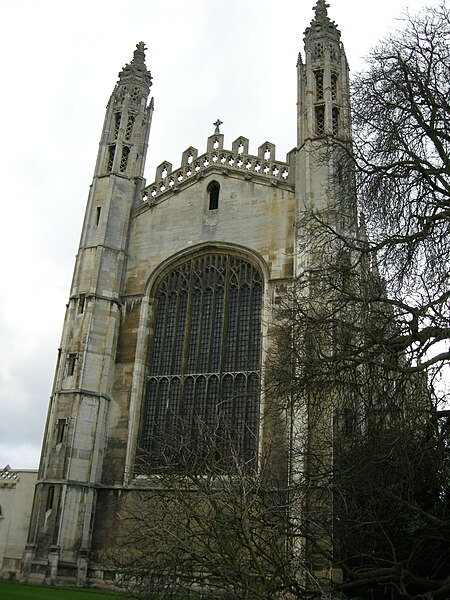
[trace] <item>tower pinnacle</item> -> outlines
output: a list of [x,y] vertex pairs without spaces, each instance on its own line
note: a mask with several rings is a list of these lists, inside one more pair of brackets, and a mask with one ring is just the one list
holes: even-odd
[[317,36],[326,31],[330,34],[333,34],[339,37],[340,33],[335,22],[330,19],[328,13],[329,4],[324,0],[317,0],[314,9],[315,15],[311,22],[310,27],[307,28],[305,32],[305,37],[312,34],[312,33]]
[[145,64],[145,43],[141,41],[136,45],[136,49],[133,54],[132,64],[133,63],[135,63],[140,62],[141,64]]
[[324,20],[328,19],[328,15],[327,8],[329,8],[329,4],[325,4],[325,0],[317,0],[317,1],[314,11],[315,9],[315,17],[316,21],[321,22],[326,21]]
[[137,44],[133,54],[133,58],[130,63],[127,63],[119,74],[119,79],[121,83],[127,80],[134,80],[146,85],[148,90],[152,84],[152,77],[145,64],[145,43],[141,41]]

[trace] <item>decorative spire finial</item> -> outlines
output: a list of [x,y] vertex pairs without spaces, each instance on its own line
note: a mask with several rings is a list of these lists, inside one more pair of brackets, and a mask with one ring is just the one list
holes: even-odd
[[147,68],[145,62],[145,52],[146,50],[145,43],[141,41],[136,46],[136,48],[133,53],[133,57],[130,63],[125,65],[125,66],[119,74],[119,80],[122,82],[133,80],[137,83],[144,83],[148,90],[152,84],[151,82],[152,78],[150,71]]
[[315,12],[315,17],[317,21],[323,21],[327,19],[328,15],[327,8],[329,8],[329,4],[326,4],[325,0],[317,0],[316,5],[314,8]]
[[224,123],[219,119],[217,119],[217,121],[212,124],[215,126],[215,134],[220,134],[220,125]]
[[139,62],[141,63],[145,63],[145,52],[148,48],[145,48],[145,43],[141,41],[136,45],[136,49],[133,54],[132,64],[133,63]]

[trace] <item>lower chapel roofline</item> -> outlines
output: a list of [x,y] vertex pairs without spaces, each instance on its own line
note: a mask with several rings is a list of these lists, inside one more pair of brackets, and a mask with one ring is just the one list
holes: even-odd
[[249,140],[241,135],[233,142],[231,150],[224,149],[223,144],[224,138],[223,134],[218,133],[208,138],[207,151],[199,157],[197,148],[190,147],[183,152],[180,167],[173,172],[171,162],[164,161],[156,168],[155,181],[144,188],[142,195],[144,204],[153,205],[160,196],[175,192],[204,176],[211,170],[226,175],[236,172],[247,179],[255,178],[270,185],[286,184],[290,189],[294,188],[290,176],[290,152],[287,156],[287,162],[276,160],[275,155],[275,145],[270,142],[266,142],[259,146],[257,155],[249,154]]

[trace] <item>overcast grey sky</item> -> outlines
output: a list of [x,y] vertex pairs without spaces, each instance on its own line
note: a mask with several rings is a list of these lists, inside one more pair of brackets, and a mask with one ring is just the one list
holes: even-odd
[[[0,0],[0,54],[2,58],[0,171],[2,176],[0,319],[0,469],[8,463],[15,468],[37,468],[52,379],[88,191],[93,172],[106,103],[123,65],[131,60],[136,43],[143,40],[147,47],[147,64],[152,73],[155,107],[146,170],[147,183],[152,183],[156,165],[167,159],[177,168],[183,150],[192,145],[203,152],[215,120],[220,116],[227,149],[240,134],[250,139],[252,154],[265,141],[275,142],[280,160],[296,144],[296,65],[298,52],[303,50],[303,31],[312,19],[315,0],[166,0],[78,0],[75,4],[58,0]],[[375,3],[352,0],[330,0],[329,16],[338,23],[352,72],[362,68],[362,58],[379,39],[398,26],[396,19],[408,8],[413,13],[426,3],[422,0],[379,0]]]

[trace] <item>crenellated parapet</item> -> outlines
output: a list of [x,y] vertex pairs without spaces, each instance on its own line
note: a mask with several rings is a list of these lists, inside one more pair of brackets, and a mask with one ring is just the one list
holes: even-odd
[[259,146],[257,155],[249,154],[249,140],[241,136],[234,141],[230,150],[224,148],[224,135],[216,130],[215,134],[208,137],[206,152],[199,156],[197,148],[189,147],[182,153],[181,166],[173,172],[172,164],[167,161],[162,162],[156,169],[155,180],[142,191],[143,203],[155,204],[162,197],[177,192],[184,187],[207,175],[211,171],[217,171],[225,175],[237,174],[246,179],[255,179],[270,185],[289,184],[290,163],[276,160],[275,155],[275,145],[267,141]]
[[[20,480],[19,473],[15,471],[14,472],[8,464],[0,472],[0,488],[15,487]],[[0,520],[2,515],[0,510]]]

